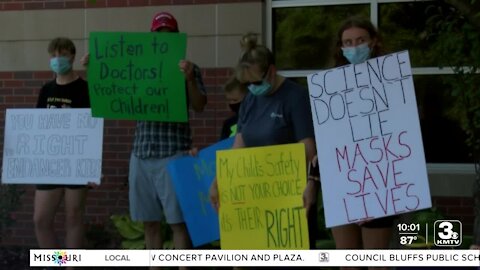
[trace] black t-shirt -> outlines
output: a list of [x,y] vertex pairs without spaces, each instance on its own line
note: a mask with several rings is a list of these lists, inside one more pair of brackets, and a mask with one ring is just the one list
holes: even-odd
[[[55,79],[47,83],[41,88],[36,107],[41,108],[90,108],[90,102],[87,82],[79,77],[79,78],[67,84],[63,85],[57,84]],[[65,187],[73,189],[81,188],[85,188],[85,185],[61,185],[39,184],[36,189],[43,190],[48,190]]]
[[232,134],[232,129],[231,131],[232,126],[237,125],[238,117],[238,115],[235,115],[225,120],[223,124],[221,133],[220,140],[223,140],[229,138]]
[[53,80],[44,85],[41,90],[39,96],[37,103],[37,108],[90,108],[90,103],[88,91],[88,86],[86,81],[79,77],[79,78],[69,83],[64,85],[60,85],[56,83],[56,80]]

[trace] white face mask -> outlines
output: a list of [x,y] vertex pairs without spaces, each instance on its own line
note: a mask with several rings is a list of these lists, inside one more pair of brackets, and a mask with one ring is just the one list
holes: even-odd
[[260,85],[254,84],[249,84],[248,87],[249,91],[254,95],[258,96],[265,95],[270,91],[272,87],[270,83],[265,80],[262,80],[262,82]]
[[50,59],[50,68],[56,73],[61,75],[64,74],[68,73],[71,70],[72,66],[70,62],[70,59],[67,57],[59,56],[61,57],[54,57]]
[[341,48],[343,52],[343,56],[352,64],[358,64],[366,61],[370,56],[371,50],[367,43],[363,43],[355,47],[349,47]]

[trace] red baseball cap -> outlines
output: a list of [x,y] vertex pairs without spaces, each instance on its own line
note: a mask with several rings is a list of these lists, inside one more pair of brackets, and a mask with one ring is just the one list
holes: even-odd
[[173,32],[178,32],[178,25],[176,20],[174,16],[167,12],[161,12],[157,14],[153,17],[153,18],[151,26],[151,31],[154,32],[161,28],[166,28]]

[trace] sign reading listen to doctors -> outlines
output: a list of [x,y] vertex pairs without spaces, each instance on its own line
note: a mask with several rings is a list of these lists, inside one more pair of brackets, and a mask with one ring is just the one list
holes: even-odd
[[306,216],[302,201],[302,196],[306,182],[306,172],[305,149],[304,144],[289,144],[277,146],[262,147],[217,151],[216,169],[220,201],[219,216],[221,249],[309,249],[308,231]]
[[322,182],[322,190],[327,227],[362,221],[431,207],[431,201],[416,101],[412,74],[408,51],[404,51],[372,59],[360,64],[343,66],[308,75],[308,82]]
[[90,56],[88,70],[89,89],[93,116],[115,119],[159,121],[170,122],[187,122],[187,106],[184,76],[180,70],[179,61],[185,58],[186,46],[186,35],[182,33],[154,33],[92,32],[90,36],[89,50]]
[[103,129],[103,119],[91,117],[90,109],[7,109],[5,120],[5,129],[2,171],[2,183],[19,184],[58,184],[83,185],[89,182],[100,183],[101,174]]

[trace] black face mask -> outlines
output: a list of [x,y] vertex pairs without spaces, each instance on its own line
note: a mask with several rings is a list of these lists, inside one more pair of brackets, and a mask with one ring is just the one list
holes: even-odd
[[228,104],[231,110],[237,114],[238,114],[240,107],[242,102],[237,102],[239,103]]

